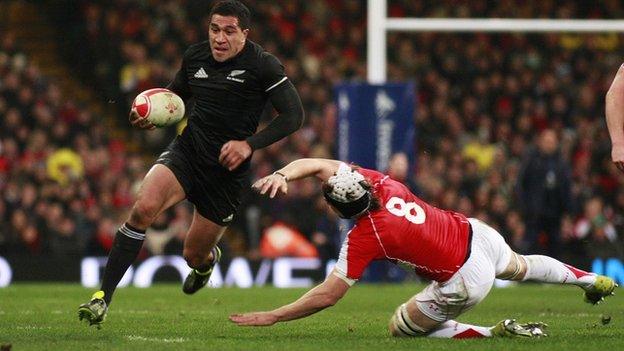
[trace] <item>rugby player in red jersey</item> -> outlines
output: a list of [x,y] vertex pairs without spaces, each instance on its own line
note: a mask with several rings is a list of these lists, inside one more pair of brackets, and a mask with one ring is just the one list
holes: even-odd
[[548,256],[518,254],[512,251],[498,232],[483,222],[455,212],[442,210],[428,204],[413,194],[402,184],[377,171],[351,166],[339,161],[322,159],[299,159],[257,182],[252,186],[261,193],[274,197],[278,192],[287,193],[289,181],[314,176],[323,182],[323,194],[332,209],[342,217],[355,219],[355,224],[345,239],[335,268],[325,281],[309,291],[296,301],[271,311],[230,315],[231,322],[245,326],[264,326],[308,316],[335,304],[361,276],[370,261],[383,259],[411,267],[420,276],[432,281],[427,287],[396,309],[389,323],[390,333],[395,336],[422,336],[446,338],[464,338],[506,336],[536,337],[545,335],[543,323],[520,324],[511,319],[503,320],[492,327],[474,326],[453,320],[476,305],[487,296],[496,278],[519,281],[528,280],[547,283],[576,285],[585,290],[585,301],[595,304],[612,294],[617,284],[610,278],[586,272],[560,262]]

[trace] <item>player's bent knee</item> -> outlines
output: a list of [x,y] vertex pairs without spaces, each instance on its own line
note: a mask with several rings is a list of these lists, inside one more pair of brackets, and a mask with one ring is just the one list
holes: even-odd
[[160,210],[160,206],[155,202],[144,200],[138,200],[133,207],[130,216],[130,221],[135,224],[144,227],[150,226],[155,219],[158,214]]
[[402,305],[398,307],[390,320],[388,328],[392,336],[397,337],[417,337],[426,336],[428,330],[420,326],[413,322],[408,313],[406,304],[402,304]]
[[523,280],[526,273],[527,267],[526,259],[521,255],[514,252],[511,257],[510,261],[505,271],[498,275],[497,278],[505,280],[510,280],[519,281]]
[[517,255],[520,267],[518,271],[518,273],[514,278],[514,280],[518,280],[519,281],[523,280],[527,272],[527,270],[528,264],[525,256],[523,255]]

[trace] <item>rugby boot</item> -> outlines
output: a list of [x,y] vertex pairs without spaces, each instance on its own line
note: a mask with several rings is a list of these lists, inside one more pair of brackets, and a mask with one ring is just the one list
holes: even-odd
[[186,278],[183,284],[183,292],[187,294],[193,294],[203,287],[207,284],[213,271],[215,265],[220,261],[221,256],[221,252],[220,247],[216,246],[212,251],[213,255],[213,259],[209,269],[204,272],[200,272],[193,268]]
[[79,321],[86,320],[90,325],[95,325],[99,329],[101,328],[101,324],[104,322],[107,312],[108,307],[104,299],[104,291],[96,291],[92,296],[91,300],[88,302],[80,305],[78,311]]
[[606,276],[598,275],[594,283],[591,287],[584,289],[585,291],[584,298],[585,302],[590,303],[595,305],[601,303],[604,299],[606,297],[614,295],[614,291],[618,284],[616,284],[614,280]]
[[548,335],[545,332],[547,325],[544,323],[539,322],[522,324],[517,323],[515,319],[506,319],[501,321],[491,328],[492,335],[498,337],[524,337],[529,338],[544,337]]

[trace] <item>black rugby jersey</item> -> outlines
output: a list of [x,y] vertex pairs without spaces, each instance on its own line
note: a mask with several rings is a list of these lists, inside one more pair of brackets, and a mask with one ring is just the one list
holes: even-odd
[[[190,136],[198,152],[212,159],[218,156],[221,145],[230,140],[244,140],[255,133],[263,110],[269,98],[269,93],[288,85],[283,83],[287,80],[283,66],[277,58],[252,41],[246,40],[245,46],[238,55],[224,62],[218,62],[213,59],[208,40],[203,42],[190,46],[184,54],[181,68],[167,88],[178,94],[185,101],[192,97],[195,103],[188,120],[188,125],[183,134],[183,138]],[[213,155],[205,155],[204,151]]]

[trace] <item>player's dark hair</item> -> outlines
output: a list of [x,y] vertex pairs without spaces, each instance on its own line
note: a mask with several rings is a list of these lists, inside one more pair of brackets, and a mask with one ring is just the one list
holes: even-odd
[[237,0],[225,0],[217,2],[212,8],[208,18],[212,19],[213,14],[217,14],[223,16],[230,16],[238,18],[238,23],[241,29],[245,30],[250,28],[251,16],[250,10],[241,2]]

